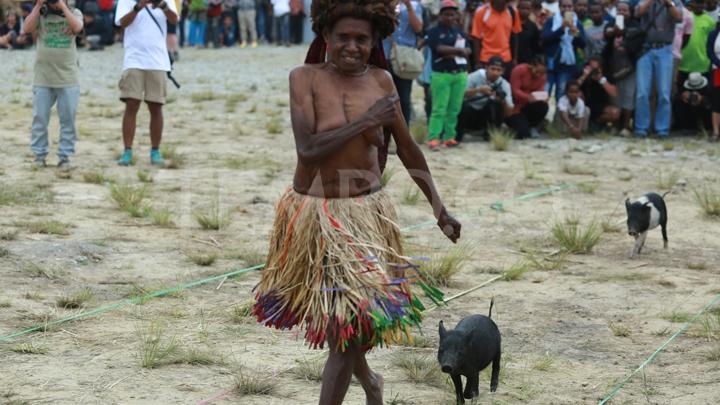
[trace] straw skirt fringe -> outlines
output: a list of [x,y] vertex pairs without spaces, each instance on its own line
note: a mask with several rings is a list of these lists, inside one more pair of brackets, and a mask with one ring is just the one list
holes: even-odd
[[337,343],[339,351],[345,349],[351,341],[365,348],[386,345],[399,339],[402,333],[408,334],[408,327],[420,324],[423,305],[410,291],[410,282],[417,282],[435,300],[442,299],[440,292],[429,287],[418,278],[417,268],[402,254],[401,237],[396,221],[396,214],[390,198],[382,191],[361,197],[341,199],[326,199],[299,194],[290,189],[279,201],[265,269],[256,290],[256,303],[252,311],[260,323],[280,329],[290,329],[299,324],[306,329],[305,338],[312,348],[322,347],[326,339]]

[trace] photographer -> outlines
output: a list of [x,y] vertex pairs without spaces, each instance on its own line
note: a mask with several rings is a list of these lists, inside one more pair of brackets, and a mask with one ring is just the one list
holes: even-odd
[[46,167],[45,159],[48,153],[48,126],[51,110],[56,101],[60,125],[60,138],[58,146],[58,167],[64,170],[69,169],[70,162],[69,157],[74,154],[76,138],[75,118],[79,97],[79,66],[75,38],[83,29],[82,13],[75,8],[70,9],[65,0],[38,0],[24,22],[23,31],[29,34],[37,32],[36,62],[34,68],[33,93],[33,117],[30,147],[35,156],[34,165],[38,167]]
[[611,103],[613,99],[618,97],[618,90],[616,86],[609,81],[604,75],[602,67],[602,59],[596,56],[591,58],[585,66],[581,75],[578,80],[584,99],[585,103],[591,110],[590,121],[594,127],[598,128],[617,123],[620,118],[620,109]]
[[675,114],[674,121],[674,129],[696,131],[700,131],[711,126],[710,96],[710,88],[708,79],[701,72],[691,72],[683,83],[678,95],[675,100],[673,108]]
[[143,100],[147,104],[150,114],[150,129],[151,147],[150,160],[153,165],[164,165],[159,149],[162,136],[163,122],[162,108],[167,94],[166,75],[172,69],[166,43],[166,23],[177,24],[178,17],[174,1],[149,0],[119,0],[115,23],[124,29],[124,52],[123,71],[119,84],[121,101],[125,102],[125,110],[122,123],[123,139],[125,150],[117,164],[128,167],[132,161],[132,148],[136,127],[136,116]]
[[483,130],[483,136],[487,141],[487,129],[491,126],[499,127],[505,119],[513,113],[514,105],[512,101],[512,94],[510,85],[502,76],[504,72],[504,62],[500,56],[495,55],[488,58],[487,67],[469,74],[465,94],[465,98],[459,118],[456,138],[456,142],[462,142],[465,131]]

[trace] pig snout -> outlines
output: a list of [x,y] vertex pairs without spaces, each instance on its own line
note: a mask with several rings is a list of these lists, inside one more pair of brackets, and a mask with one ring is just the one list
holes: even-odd
[[637,231],[633,230],[629,230],[628,232],[628,236],[629,235],[633,237],[637,238],[639,234],[638,233]]
[[442,365],[441,368],[442,372],[446,373],[451,374],[453,370],[451,366],[449,365]]

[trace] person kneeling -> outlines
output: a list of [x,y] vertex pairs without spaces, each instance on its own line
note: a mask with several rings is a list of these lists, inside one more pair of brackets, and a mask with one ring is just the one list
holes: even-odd
[[581,139],[584,134],[587,133],[587,129],[590,116],[590,109],[586,107],[584,102],[580,96],[580,85],[575,81],[569,81],[566,86],[565,93],[558,102],[555,118],[554,122],[557,128],[564,132],[569,132],[572,137],[576,139]]
[[700,131],[705,128],[709,128],[711,120],[710,101],[709,87],[707,78],[701,73],[697,72],[692,72],[682,84],[682,87],[674,102],[673,111],[675,115],[674,124],[674,129],[691,131],[695,130]]
[[506,119],[506,125],[514,130],[518,139],[533,138],[539,138],[540,134],[537,128],[543,124],[549,108],[548,101],[548,94],[544,90],[546,82],[546,72],[547,68],[544,56],[539,55],[529,64],[520,64],[513,69],[510,80],[511,84],[513,100],[515,107],[512,115]]
[[502,76],[505,72],[502,58],[498,56],[493,56],[488,60],[487,69],[481,69],[472,73],[468,77],[467,88],[461,112],[458,121],[456,141],[462,142],[465,131],[482,131],[482,136],[487,140],[487,130],[491,127],[498,127],[503,123],[504,119],[512,114],[514,107],[510,85]]
[[585,103],[592,113],[590,120],[594,129],[598,129],[615,124],[619,121],[621,113],[619,108],[612,103],[612,99],[617,98],[619,94],[617,87],[613,84],[604,76],[601,59],[598,57],[592,57],[584,68],[583,72],[578,80],[582,95]]

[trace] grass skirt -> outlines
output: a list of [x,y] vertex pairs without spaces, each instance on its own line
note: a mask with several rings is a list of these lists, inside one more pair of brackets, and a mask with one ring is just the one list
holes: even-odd
[[256,290],[256,303],[252,311],[260,323],[280,329],[290,329],[299,324],[305,328],[305,339],[312,348],[322,348],[326,340],[337,342],[338,350],[344,350],[351,341],[366,349],[386,345],[399,339],[403,333],[409,338],[409,326],[419,325],[422,318],[423,304],[410,290],[410,283],[417,283],[434,302],[442,302],[442,293],[423,282],[418,273],[418,267],[402,254],[400,231],[396,223],[396,214],[390,198],[382,191],[361,197],[328,199],[303,195],[290,190],[279,200],[266,265]]

